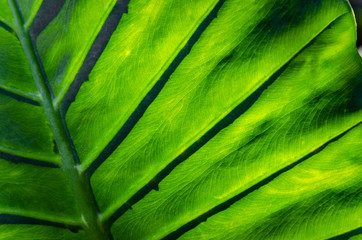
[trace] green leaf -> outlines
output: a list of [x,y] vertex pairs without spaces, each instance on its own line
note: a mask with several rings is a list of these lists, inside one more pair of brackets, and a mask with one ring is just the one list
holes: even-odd
[[30,68],[20,44],[17,38],[12,34],[1,28],[0,31],[0,94],[0,123],[0,131],[1,135],[0,142],[0,151],[18,156],[56,163],[60,163],[60,157],[53,152],[53,145],[51,133],[46,120],[43,110],[39,105],[40,96],[36,89],[36,85],[32,79]]
[[279,0],[246,1],[234,0],[163,1],[65,0],[60,10],[39,35],[32,33],[35,18],[44,19],[49,10],[44,7],[49,1],[0,0],[0,239],[256,239],[359,239],[362,231],[362,164],[361,160],[362,118],[360,90],[362,85],[362,61],[356,49],[356,25],[348,2],[340,0],[293,1]]
[[[362,136],[361,128],[356,128],[349,132],[339,140],[330,144],[321,152],[313,156],[259,189],[234,204],[226,210],[209,218],[206,222],[184,235],[181,239],[209,239],[213,238],[224,239],[278,239],[282,238],[289,239],[327,239],[345,232],[347,227],[352,229],[360,227],[362,223],[361,215],[362,207],[360,203],[362,196],[362,181],[361,177],[362,169],[360,158],[360,140]],[[218,227],[224,230],[217,232]]]
[[32,78],[30,69],[26,58],[19,41],[14,35],[2,28],[0,28],[0,68],[0,89],[25,97],[30,98],[36,101],[40,100],[39,99],[39,95],[37,92],[36,86]]
[[70,0],[66,0],[62,8],[56,17],[40,35],[37,39],[37,45],[40,57],[44,63],[44,67],[53,92],[56,98],[55,102],[60,103],[70,85],[74,79],[93,42],[117,0],[105,0],[101,1],[97,0],[78,1]]
[[0,0],[0,22],[1,22],[6,25],[13,28],[14,26],[13,19],[10,8],[9,7],[7,4],[7,0]]
[[[71,106],[67,114],[67,122],[80,158],[84,166],[89,166],[116,134],[120,127],[124,124],[141,101],[159,79],[185,45],[200,24],[218,1],[205,0],[207,1],[193,1],[187,2],[170,1],[160,4],[156,1],[150,1],[146,4],[142,1],[131,1],[129,8],[129,13],[123,17],[102,55],[89,76],[89,82],[85,82],[77,95],[76,100]],[[87,125],[87,128],[79,128],[79,125]],[[179,14],[183,11],[183,16]],[[175,29],[170,31],[166,29]],[[109,79],[113,79],[110,83]]]
[[52,135],[49,128],[43,111],[41,107],[17,100],[5,95],[0,95],[0,129],[1,133],[0,146],[0,151],[5,153],[14,155],[20,157],[28,158],[41,161],[54,163],[58,164],[61,163],[60,156],[54,152],[54,148],[52,140]]
[[69,224],[80,224],[80,217],[77,213],[77,207],[74,201],[72,189],[68,182],[64,173],[59,168],[39,167],[35,167],[29,164],[23,163],[16,164],[0,159],[0,186],[1,190],[0,207],[1,213],[10,214],[14,214],[25,217],[33,217],[33,218]]
[[16,240],[25,240],[23,239],[32,240],[46,239],[59,240],[69,239],[76,240],[81,240],[86,238],[84,234],[76,234],[71,232],[71,231],[59,228],[42,226],[32,225],[23,225],[20,227],[12,225],[0,225],[0,239],[5,240],[11,239]]

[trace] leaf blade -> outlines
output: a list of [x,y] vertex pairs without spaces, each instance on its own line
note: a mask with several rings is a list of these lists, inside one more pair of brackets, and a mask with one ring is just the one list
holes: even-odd
[[[317,9],[314,4],[306,5],[298,1],[293,5],[274,5],[268,1],[257,4],[241,5],[232,1],[227,1],[221,9],[218,16],[201,37],[190,53],[172,76],[162,91],[124,141],[100,167],[94,174],[91,179],[95,194],[101,208],[108,216],[124,203],[143,186],[150,181],[156,174],[194,142],[198,140],[206,131],[236,106],[241,101],[257,87],[266,81],[265,76],[269,76],[284,64],[334,20],[349,10],[345,3],[321,2]],[[288,22],[282,17],[273,22],[265,21],[264,15],[260,13],[261,9],[271,16],[277,15],[285,7],[291,12],[284,18],[292,18],[303,13],[308,16],[293,19],[298,25],[289,28]],[[285,50],[280,54],[272,53],[283,46],[277,42],[292,38],[300,44],[294,44],[292,49]],[[233,24],[240,29],[225,28],[225,22],[232,16],[234,11],[245,13],[234,19]],[[247,44],[253,44],[255,36],[260,40],[267,39],[264,46],[256,50]],[[262,31],[269,24],[276,25],[275,35]],[[268,65],[263,65],[263,59],[271,59],[274,55],[279,61],[274,60]],[[230,47],[219,52],[211,51],[217,46],[226,46]],[[104,177],[109,181],[118,184],[105,186]],[[285,23],[284,32],[280,33],[279,24]],[[264,55],[257,59],[253,56],[261,51]],[[214,38],[215,31],[224,37],[225,38]],[[304,28],[313,29],[307,37]],[[245,19],[250,19],[255,17],[253,22],[244,23]],[[230,51],[237,47],[230,60]],[[272,49],[266,56],[264,49]],[[248,61],[256,61],[253,65]],[[257,41],[256,48],[261,44]],[[251,72],[256,75],[244,74]],[[233,41],[235,38],[241,42]],[[245,37],[249,32],[249,38]],[[254,68],[259,70],[250,71]],[[208,45],[209,41],[213,43]]]
[[29,98],[36,101],[40,100],[35,84],[32,80],[30,68],[29,67],[25,55],[17,38],[12,34],[8,32],[2,28],[0,28],[0,88],[1,88],[18,95]]
[[74,194],[63,171],[59,168],[53,168],[43,167],[22,163],[12,163],[0,158],[0,186],[2,190],[0,200],[0,214],[9,214],[56,222],[73,225],[80,224],[80,220],[79,211],[74,203]]
[[51,163],[60,164],[60,158],[54,151],[53,136],[49,129],[47,121],[41,107],[28,104],[29,103],[20,102],[10,97],[6,96],[0,95],[0,131],[2,136],[0,140],[0,151],[13,155]]
[[72,240],[70,239],[78,240],[82,240],[86,239],[84,232],[77,233],[73,233],[66,229],[61,229],[53,227],[45,226],[39,226],[33,225],[27,224],[29,225],[0,225],[0,239],[6,240],[8,239],[21,240],[25,239],[32,240],[44,239],[63,240]]
[[[348,43],[344,47],[339,53],[333,52],[333,58],[329,55],[351,31],[351,25],[350,16],[344,15],[322,34],[314,42],[292,61],[288,67],[274,83],[268,88],[251,108],[231,125],[218,134],[202,148],[183,163],[176,167],[158,186],[158,191],[152,191],[119,218],[113,227],[114,235],[126,238],[146,239],[151,238],[159,239],[164,237],[208,210],[226,201],[251,186],[263,180],[266,176],[288,164],[292,163],[305,156],[333,138],[331,134],[337,136],[357,124],[361,123],[361,111],[354,112],[347,109],[354,91],[358,89],[358,83],[361,78],[361,59],[352,47],[353,39]],[[328,73],[322,72],[315,74],[318,70],[331,65],[339,67]],[[331,34],[338,33],[340,39],[330,38]],[[329,48],[320,48],[326,44]],[[281,91],[286,98],[281,97]]]
[[[67,122],[72,136],[77,147],[79,155],[84,167],[87,168],[111,140],[148,92],[156,83],[164,72],[187,42],[204,18],[210,13],[218,1],[214,0],[208,0],[186,3],[167,1],[162,6],[156,1],[150,1],[146,3],[142,1],[132,1],[129,6],[130,10],[121,20],[120,24],[114,33],[107,47],[91,73],[89,81],[83,84],[75,100],[67,113]],[[174,28],[178,30],[170,33],[165,30]],[[80,122],[84,128],[78,128]],[[100,127],[103,131],[99,131]]]
[[110,12],[115,4],[117,0],[98,1],[97,0],[87,1],[79,1],[67,0],[57,16],[45,29],[38,37],[36,41],[40,57],[44,64],[44,68],[55,96],[56,105],[59,105],[70,85],[74,79],[93,42]]
[[[198,227],[186,234],[180,239],[191,239],[202,233],[201,239],[220,238],[227,239],[248,238],[252,237],[276,239],[281,236],[291,239],[326,239],[357,228],[362,225],[360,214],[362,210],[360,203],[362,197],[361,180],[360,176],[362,172],[361,163],[358,159],[361,153],[360,144],[362,129],[360,125],[335,142],[330,144],[326,149],[299,165],[289,172],[287,172],[271,183],[238,202],[222,213],[214,216]],[[209,227],[215,223],[219,227],[230,229],[217,236],[212,233],[208,236],[209,232],[216,232]],[[228,219],[228,223],[233,222],[233,226],[226,226],[221,222],[230,217],[234,220]],[[259,228],[268,228],[272,229],[257,230]],[[258,211],[254,210],[256,205],[259,207]],[[265,208],[261,210],[260,207],[264,204]],[[270,218],[266,217],[267,214],[272,214]],[[248,218],[248,223],[243,219]],[[208,229],[198,230],[205,227]]]

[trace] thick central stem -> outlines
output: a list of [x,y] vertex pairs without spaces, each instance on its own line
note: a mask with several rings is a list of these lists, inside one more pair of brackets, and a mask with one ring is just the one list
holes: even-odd
[[111,239],[108,234],[100,219],[97,206],[91,191],[89,183],[83,173],[81,173],[77,170],[71,144],[66,132],[66,129],[62,121],[59,111],[54,108],[50,92],[45,80],[38,58],[36,56],[33,44],[29,33],[29,29],[24,27],[24,23],[15,0],[7,0],[13,15],[16,27],[16,31],[30,66],[34,80],[36,84],[42,99],[42,104],[45,114],[49,121],[50,127],[53,133],[59,152],[62,157],[62,167],[68,176],[70,182],[73,186],[78,207],[79,207],[84,230],[90,239],[103,240]]

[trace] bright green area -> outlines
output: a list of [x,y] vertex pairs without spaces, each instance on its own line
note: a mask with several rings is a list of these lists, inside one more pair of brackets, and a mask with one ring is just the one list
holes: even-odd
[[[354,112],[349,105],[356,88],[356,78],[361,78],[360,70],[361,66],[360,58],[354,49],[350,52],[344,50],[351,49],[352,41],[346,41],[339,54],[336,50],[342,40],[347,39],[352,28],[351,19],[348,15],[343,15],[314,40],[312,44],[293,60],[281,75],[262,95],[251,108],[231,125],[224,129],[196,153],[173,170],[159,185],[159,191],[153,191],[133,206],[129,211],[119,218],[113,227],[114,235],[124,239],[160,239],[208,211],[246,190],[281,169],[301,159],[321,146],[360,122],[362,118],[361,112]],[[103,189],[94,187],[101,196],[110,195],[111,190],[104,184],[99,184]],[[321,71],[330,64],[336,67],[330,71]],[[337,32],[339,37],[329,38]],[[355,171],[355,177],[361,177]],[[359,139],[356,135],[354,141]]]
[[[9,7],[7,3],[7,0],[0,0],[0,22],[2,22],[8,26],[12,28],[14,28],[14,21]],[[24,1],[26,0],[22,0]]]
[[[251,125],[252,133],[237,132],[224,141],[227,146],[233,138],[244,137],[244,142],[258,135],[258,127],[264,129],[273,121],[287,121],[286,115],[293,110],[310,111],[308,122],[297,115],[285,125],[285,130],[294,139],[298,136],[304,136],[312,149],[320,145],[335,135],[360,121],[361,115],[344,113],[344,106],[350,99],[348,92],[356,89],[356,79],[361,69],[360,59],[353,45],[355,34],[354,22],[347,4],[333,1],[311,2],[307,4],[302,1],[278,1],[278,6],[273,5],[270,1],[246,2],[242,4],[238,1],[226,1],[215,19],[202,35],[189,54],[172,75],[160,93],[127,137],[93,175],[91,181],[98,203],[107,218],[156,175],[242,102],[304,48],[305,57],[295,62],[284,75],[283,86],[276,90],[276,96],[262,106],[249,117],[243,116],[246,122],[238,128],[241,132]],[[344,94],[338,102],[327,99],[324,103],[317,100],[325,95],[333,100],[332,93],[339,89],[335,94]],[[289,133],[290,129],[305,128],[315,142],[309,142],[307,137],[297,131]],[[309,100],[321,104],[317,109],[313,104],[301,109]],[[318,126],[316,130],[323,126],[326,132],[313,132],[310,126]],[[289,109],[275,109],[279,106],[283,106],[283,98]],[[316,38],[320,39],[318,45],[310,46]],[[340,23],[331,30],[330,23]],[[217,155],[216,149],[212,149],[210,154]],[[336,103],[333,114],[329,112]],[[204,161],[211,161],[204,155]],[[299,102],[292,101],[299,98]]]
[[56,102],[59,104],[79,70],[92,44],[117,0],[84,0],[78,1],[70,0],[66,0],[61,10],[54,20],[47,26],[37,39],[36,44],[48,78],[54,94],[57,97]]
[[[362,228],[362,164],[361,160],[362,114],[359,94],[362,82],[362,61],[356,50],[356,26],[347,1],[329,0],[306,1],[302,0],[225,0],[217,15],[197,41],[191,37],[219,2],[215,0],[175,0],[155,1],[131,0],[117,28],[65,116],[71,139],[67,135],[58,108],[82,65],[93,43],[117,1],[113,0],[66,0],[59,13],[35,40],[42,62],[38,62],[28,30],[43,0],[0,0],[0,21],[15,30],[13,34],[0,27],[0,151],[3,158],[18,159],[20,163],[0,159],[0,213],[41,221],[34,225],[10,223],[0,216],[0,239],[109,239],[106,232],[111,231],[114,239],[162,239],[206,214],[208,219],[182,235],[180,239],[328,239]],[[193,48],[173,73],[159,94],[121,144],[94,172],[89,183],[85,172],[116,135],[143,99],[172,64],[179,53],[188,44]],[[128,201],[141,189],[151,183],[157,183],[157,190],[152,190],[131,206]],[[211,135],[209,140],[204,142],[204,135],[226,117],[234,121]],[[190,147],[202,141],[200,148],[180,163],[174,160],[190,153]],[[114,222],[108,222],[119,208],[125,206],[129,209]],[[228,115],[241,104],[247,106],[240,116]],[[37,161],[56,163],[62,167],[36,166]],[[77,164],[70,141],[74,143],[81,162]],[[229,201],[251,189],[249,194],[231,202]],[[172,171],[154,177],[171,165]],[[75,226],[84,228],[77,233],[70,231]],[[40,225],[45,221],[60,227]],[[33,100],[42,105],[35,106]]]
[[330,144],[326,149],[300,164],[291,170],[283,174],[269,184],[263,187],[236,203],[226,210],[209,218],[206,223],[201,223],[198,227],[185,234],[181,239],[282,239],[325,239],[342,234],[349,230],[353,230],[362,226],[362,176],[361,146],[362,140],[362,125],[348,133],[339,140]]
[[350,240],[361,240],[362,238],[362,234],[354,236],[350,238],[348,239]]
[[124,15],[117,29],[114,33],[104,52],[89,76],[89,80],[83,84],[74,102],[67,113],[67,119],[68,127],[76,145],[80,159],[85,167],[89,166],[92,162],[108,144],[130,116],[145,96],[158,80],[190,38],[199,25],[213,8],[217,2],[216,0],[188,1],[177,1],[167,0],[160,4],[159,0],[146,1],[140,0],[132,0],[129,5],[128,14]]
[[44,0],[17,0],[17,2],[21,11],[22,15],[26,25],[30,26],[36,15],[43,1]]
[[54,227],[47,226],[27,225],[21,224],[23,225],[0,225],[0,239],[3,240],[44,240],[82,240],[87,239],[82,231],[78,233],[73,233],[67,229],[63,229]]
[[[59,222],[74,225],[79,225],[80,219],[79,213],[75,205],[71,186],[70,186],[65,174],[60,168],[51,168],[36,166],[24,163],[15,163],[9,162],[0,158],[0,214],[16,214],[16,215],[55,222]],[[1,230],[0,232],[0,240],[1,238]]]
[[31,74],[30,69],[21,46],[16,36],[10,33],[2,28],[0,28],[0,89],[1,89],[38,101],[39,101],[39,95],[37,92],[37,90]]

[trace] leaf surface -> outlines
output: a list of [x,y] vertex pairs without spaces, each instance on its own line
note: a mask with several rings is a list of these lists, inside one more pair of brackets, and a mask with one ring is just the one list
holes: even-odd
[[[79,224],[80,220],[77,207],[74,201],[73,190],[69,184],[63,171],[58,168],[36,167],[23,163],[15,164],[0,158],[0,187],[1,189],[0,208],[1,213],[12,214],[16,213],[21,216],[28,217],[56,222],[64,222],[70,224]],[[13,197],[16,196],[16,201]]]
[[7,3],[7,0],[1,0],[0,3],[0,22],[1,22],[7,26],[12,27],[14,27],[14,23],[11,11]]
[[[278,0],[244,1],[236,0],[160,1],[72,0],[64,0],[60,9],[39,34],[30,35],[35,19],[49,13],[49,0],[0,0],[0,239],[266,239],[360,239],[362,226],[362,166],[361,157],[362,117],[360,91],[362,83],[362,61],[356,49],[356,26],[349,3],[341,0],[294,1]],[[100,54],[94,50],[102,40],[106,44]]]
[[40,100],[40,96],[32,79],[31,72],[24,53],[19,42],[15,36],[3,29],[0,29],[0,94],[0,130],[1,134],[0,143],[0,151],[24,157],[57,163],[60,163],[60,159],[53,151],[53,144],[50,130],[47,124],[47,121],[41,107],[37,106]]
[[18,4],[22,14],[22,16],[26,25],[30,26],[36,15],[43,1],[44,0],[25,0],[27,1],[21,0],[23,1],[19,1]]
[[[67,113],[67,122],[71,133],[74,139],[75,146],[79,149],[78,154],[84,166],[89,166],[111,140],[117,132],[135,110],[145,96],[156,83],[175,58],[178,53],[186,44],[199,25],[214,7],[217,1],[213,0],[193,1],[188,2],[166,1],[163,5],[156,1],[132,1],[129,6],[129,13],[123,18],[98,62],[89,76],[89,81],[83,84],[74,102]],[[87,126],[79,128],[79,125]],[[100,133],[99,129],[104,129]]]
[[7,239],[20,240],[25,240],[23,239],[31,240],[48,239],[57,240],[61,240],[68,239],[77,240],[86,239],[86,237],[83,233],[75,234],[68,230],[54,227],[43,226],[29,225],[0,225],[0,239],[7,240]]
[[[362,133],[362,127],[357,127],[349,132],[337,141],[332,143],[322,151],[277,178],[267,185],[252,193],[248,196],[234,204],[228,209],[219,214],[215,215],[191,231],[185,234],[181,239],[266,239],[280,239],[280,237],[292,239],[326,239],[360,227],[362,223],[360,215],[361,211],[362,190],[361,186],[362,182],[362,167],[360,159],[360,148]],[[223,232],[217,231],[221,227]]]
[[32,100],[39,101],[39,95],[37,91],[36,86],[32,78],[30,69],[24,53],[21,46],[19,41],[14,35],[2,28],[0,30],[0,70],[0,90],[8,92],[32,99]]
[[86,56],[92,44],[110,12],[115,4],[117,0],[105,0],[101,1],[97,0],[80,1],[66,0],[60,11],[56,17],[44,30],[37,39],[37,45],[40,56],[44,65],[45,70],[57,102],[61,101],[80,68],[82,63]]
[[[283,7],[288,9],[288,17],[297,16],[304,12],[308,17],[297,19],[290,23],[283,18],[272,21],[263,20],[264,14],[256,14],[264,11],[272,16],[279,16],[281,6],[276,7],[268,2],[253,3],[242,5],[237,1],[226,2],[217,17],[206,30],[189,54],[170,78],[161,92],[123,142],[101,166],[91,179],[96,197],[100,196],[99,201],[100,207],[109,206],[117,209],[142,187],[149,182],[163,169],[180,155],[215,125],[224,118],[235,108],[244,101],[260,87],[300,51],[314,39],[336,19],[349,10],[340,5],[329,7],[330,2],[323,2],[327,5],[316,9],[313,2],[307,5],[299,1],[294,6],[286,2]],[[241,29],[225,28],[225,23],[232,15],[233,11],[244,13],[237,16],[230,25],[239,27]],[[280,35],[290,40],[290,47],[284,46],[281,41],[285,41]],[[250,21],[245,24],[241,24],[255,15],[261,19],[254,18],[255,22]],[[264,52],[256,58],[253,50],[260,46],[257,53]],[[357,71],[361,67],[357,62],[352,71]],[[224,46],[218,51],[214,51],[216,46]],[[279,26],[285,22],[292,26]],[[347,42],[346,46],[352,46],[352,42]],[[348,33],[340,38],[350,37]],[[330,13],[331,18],[323,18]],[[325,21],[313,21],[321,18]],[[108,185],[109,181],[117,183]],[[108,181],[103,181],[105,175]],[[353,19],[347,20],[351,24]],[[309,91],[316,91],[311,87]],[[307,28],[309,35],[305,34]],[[265,110],[261,109],[258,114]],[[215,37],[216,32],[219,37]],[[361,119],[357,117],[357,122]]]
[[[337,21],[327,30],[317,37],[311,46],[296,57],[279,77],[259,98],[252,107],[230,125],[218,134],[197,152],[173,170],[158,186],[158,191],[153,191],[147,196],[136,204],[115,223],[114,229],[120,229],[120,233],[114,234],[130,237],[137,233],[137,239],[159,239],[216,207],[224,203],[283,168],[300,160],[334,138],[360,122],[361,113],[347,113],[348,106],[345,100],[350,99],[350,90],[356,88],[352,82],[340,82],[344,74],[350,75],[352,71],[359,73],[360,65],[348,54],[346,59],[336,55],[327,58],[317,64],[311,58],[314,49],[320,49],[321,45],[325,43],[330,32],[337,31],[341,33],[346,30],[347,19],[345,15]],[[312,79],[313,71],[334,61],[349,62],[350,69],[340,69],[325,75],[321,74],[320,79],[305,80]],[[320,115],[319,109],[324,109],[323,119],[318,119]],[[337,120],[343,118],[346,125]],[[107,186],[103,185],[103,196]],[[279,92],[284,92],[282,100]],[[159,229],[159,234],[155,233],[154,229]],[[306,70],[311,62],[310,71]],[[310,84],[308,89],[304,88],[308,83]],[[327,54],[330,49],[323,49]],[[330,44],[331,50],[336,48]],[[300,72],[300,66],[305,70]],[[360,78],[361,74],[354,77]],[[327,111],[324,106],[329,106]],[[339,37],[344,38],[343,33]],[[334,102],[335,98],[340,101]]]

